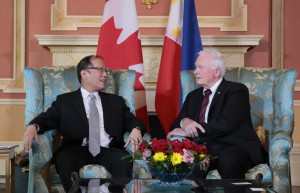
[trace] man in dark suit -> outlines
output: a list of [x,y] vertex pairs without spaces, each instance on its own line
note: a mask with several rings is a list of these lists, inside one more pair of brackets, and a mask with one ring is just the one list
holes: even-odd
[[[264,150],[256,133],[252,126],[249,99],[249,92],[247,88],[244,84],[224,80],[225,68],[225,64],[220,53],[215,51],[200,51],[195,64],[196,68],[194,72],[197,84],[201,87],[189,93],[183,105],[180,113],[170,128],[170,132],[167,137],[169,138],[173,135],[189,137],[198,143],[202,144],[206,144],[208,151],[213,155],[218,157],[212,164],[209,170],[217,168],[222,178],[239,179],[243,179],[247,170],[256,165],[267,162],[267,154]],[[201,174],[194,171],[195,177],[206,177]]]
[[[24,148],[28,151],[31,147],[32,140],[35,139],[39,144],[38,135],[48,130],[54,129],[58,129],[62,135],[62,145],[54,154],[54,161],[58,173],[61,179],[65,190],[68,191],[72,185],[71,176],[71,172],[78,172],[81,167],[88,164],[97,164],[102,165],[115,177],[124,178],[131,177],[132,173],[132,163],[127,159],[120,159],[129,153],[124,149],[131,141],[137,148],[138,142],[142,142],[142,136],[144,133],[144,124],[131,113],[123,98],[116,95],[100,92],[105,86],[108,71],[102,58],[92,55],[84,58],[77,64],[77,73],[78,79],[81,84],[81,88],[76,91],[64,94],[58,96],[49,109],[32,120],[24,136]],[[89,137],[89,128],[96,124],[97,129],[95,129],[97,134]],[[96,142],[96,153],[90,149],[93,136],[95,136]],[[126,131],[130,132],[128,140],[124,145],[123,136]],[[90,122],[93,118],[91,117],[96,117],[96,121]],[[94,103],[90,103],[92,99]]]

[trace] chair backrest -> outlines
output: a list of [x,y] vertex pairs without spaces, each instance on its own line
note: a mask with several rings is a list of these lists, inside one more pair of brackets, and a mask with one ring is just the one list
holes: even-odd
[[[30,121],[39,114],[44,111],[49,107],[59,94],[60,94],[77,90],[80,86],[77,76],[76,66],[66,66],[62,67],[58,66],[52,67],[44,67],[36,69],[32,68],[25,68],[24,71],[25,83],[26,97],[25,120],[26,127]],[[132,70],[111,70],[107,77],[106,87],[102,90],[103,92],[116,94],[124,98],[127,105],[130,109],[132,113],[135,113],[134,87],[136,72]]]
[[[294,119],[293,102],[294,88],[296,80],[297,72],[291,69],[280,70],[268,68],[235,67],[226,68],[225,80],[244,83],[248,87],[250,95],[251,115],[254,128],[262,125],[266,130],[266,140],[270,140],[276,133],[282,133],[291,136],[294,128]],[[189,92],[197,88],[193,71],[181,71],[181,80],[183,96],[183,101]]]

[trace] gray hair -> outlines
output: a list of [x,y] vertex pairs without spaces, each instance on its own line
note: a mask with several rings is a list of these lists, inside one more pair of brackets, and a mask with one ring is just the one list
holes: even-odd
[[214,68],[219,68],[221,72],[221,74],[222,78],[225,74],[225,65],[226,67],[225,61],[224,61],[221,53],[215,50],[203,50],[198,53],[199,56],[203,54],[207,54],[211,56],[212,57],[211,66]]

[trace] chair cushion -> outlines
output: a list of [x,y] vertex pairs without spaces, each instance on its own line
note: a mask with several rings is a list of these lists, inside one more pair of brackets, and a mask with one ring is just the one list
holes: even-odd
[[213,170],[211,171],[207,174],[206,179],[221,179],[221,177],[217,170]]
[[152,176],[148,166],[144,160],[135,160],[133,164],[133,177],[136,178],[152,178]]
[[263,179],[262,182],[266,185],[272,184],[272,177],[270,169],[268,165],[266,164],[261,164],[259,165],[258,165],[250,169],[249,169],[245,175],[246,179],[255,179],[256,175],[259,173],[261,173],[263,175]]
[[[272,184],[272,178],[270,169],[268,165],[266,164],[260,164],[248,170],[246,174],[245,173],[245,178],[248,179],[255,180],[257,174],[261,173],[263,176],[262,184],[263,183],[267,185]],[[213,170],[209,172],[206,178],[207,179],[221,179],[221,177],[217,170]]]
[[50,171],[50,185],[62,184],[61,183],[61,181],[59,176],[56,171],[55,165],[53,164],[51,164]]
[[89,164],[91,165],[86,165],[80,169],[79,174],[80,178],[109,178],[113,177],[111,175],[103,166],[94,164]]

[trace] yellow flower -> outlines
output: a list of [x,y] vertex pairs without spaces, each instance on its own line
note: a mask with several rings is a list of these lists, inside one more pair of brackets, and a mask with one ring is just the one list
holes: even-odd
[[171,157],[171,161],[173,166],[178,165],[176,164],[181,164],[182,160],[182,155],[178,153],[173,153]]
[[156,152],[153,157],[153,159],[157,162],[162,161],[166,161],[164,160],[168,157],[162,152]]
[[201,160],[203,158],[207,155],[201,153],[199,156]]

